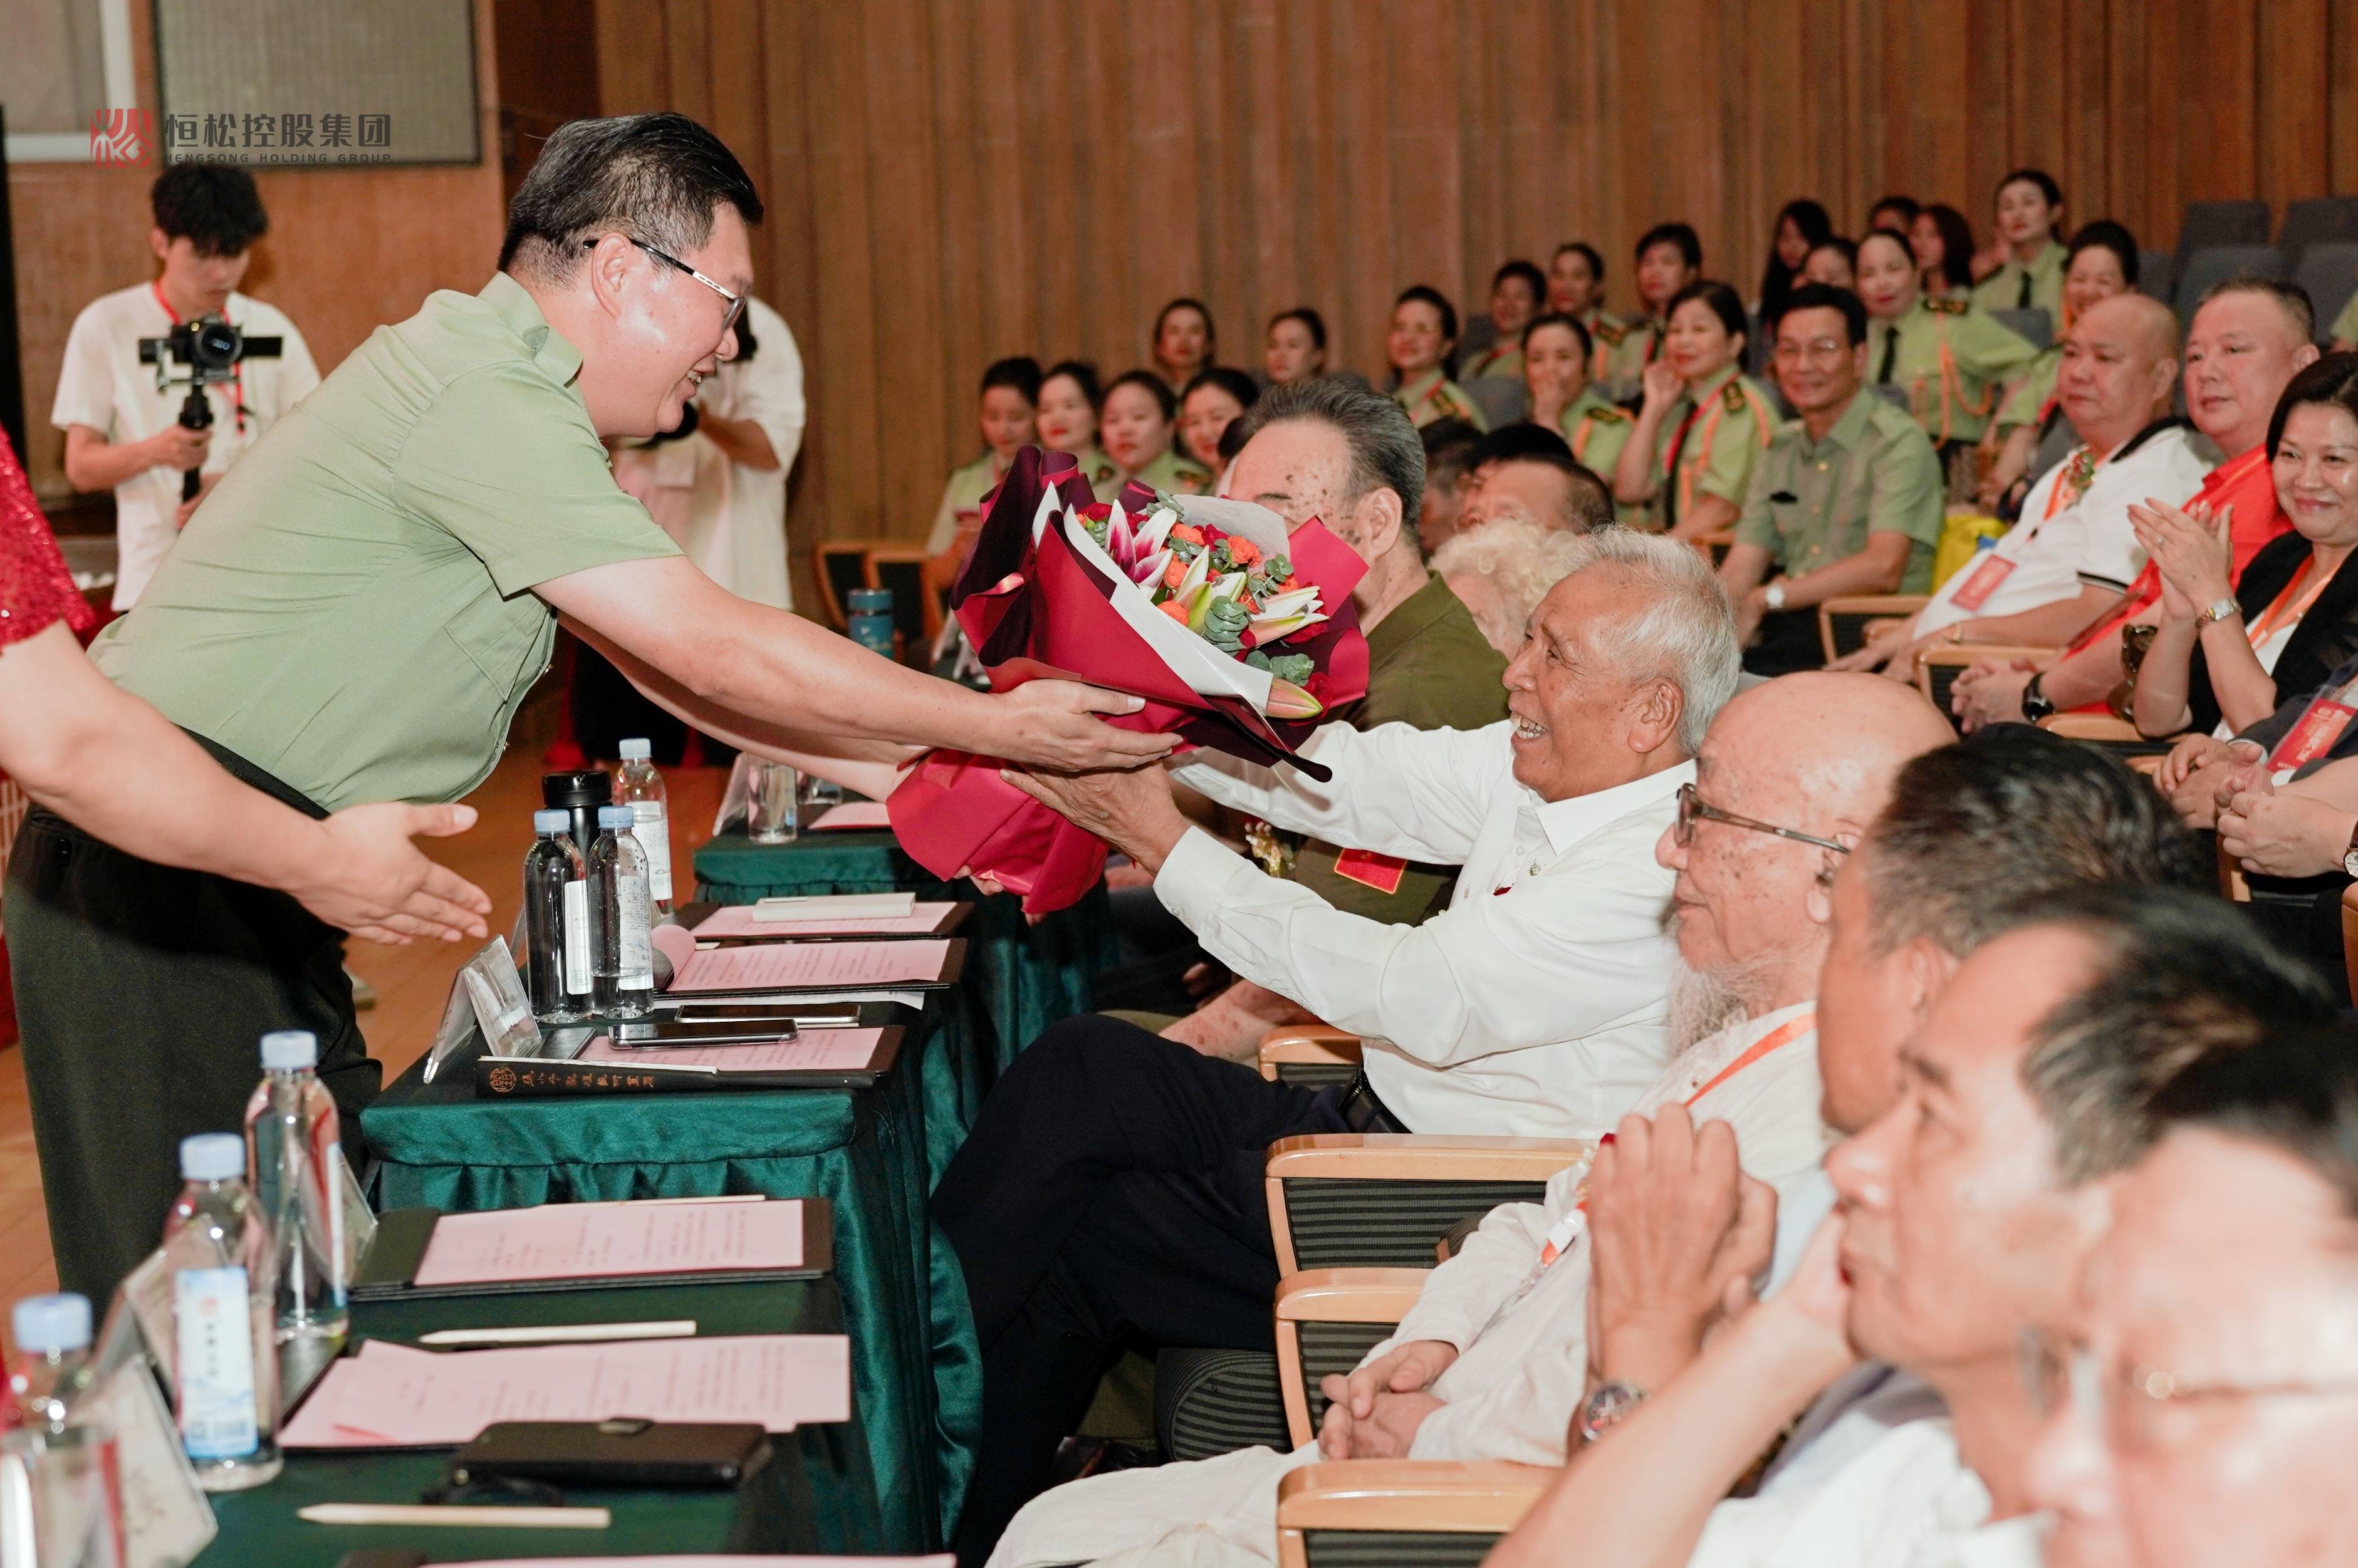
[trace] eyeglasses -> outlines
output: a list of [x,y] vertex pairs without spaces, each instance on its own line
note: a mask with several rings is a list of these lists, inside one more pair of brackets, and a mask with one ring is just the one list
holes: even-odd
[[1772,357],[1781,362],[1797,362],[1804,360],[1819,362],[1834,362],[1848,351],[1848,346],[1840,341],[1828,338],[1815,340],[1806,343],[1779,341],[1775,345]]
[[1850,847],[1839,842],[1736,815],[1701,802],[1695,784],[1682,784],[1677,795],[1677,814],[1674,825],[1674,840],[1682,849],[1691,843],[1694,824],[1699,820],[1717,821],[1736,827],[1765,833],[1842,854],[1850,853]]
[[[636,237],[625,236],[633,243],[653,257],[687,275],[713,291],[726,302],[727,310],[720,327],[720,335],[725,337],[744,314],[746,297],[733,293],[710,277],[676,257]],[[593,248],[598,242],[595,238],[583,240],[584,249]]]
[[2022,1330],[2017,1341],[2017,1365],[2032,1410],[2044,1420],[2067,1402],[2117,1448],[2146,1449],[2168,1445],[2182,1429],[2169,1420],[2169,1413],[2195,1402],[2236,1399],[2320,1398],[2358,1396],[2358,1379],[2203,1383],[2148,1366],[2128,1365],[2108,1371],[2093,1348],[2037,1326]]

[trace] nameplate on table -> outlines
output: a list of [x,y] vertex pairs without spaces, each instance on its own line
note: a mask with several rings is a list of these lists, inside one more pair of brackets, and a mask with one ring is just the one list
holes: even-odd
[[819,895],[782,895],[763,898],[745,907],[753,920],[765,923],[798,921],[823,918],[883,918],[906,916],[914,911],[917,902],[913,892],[903,891],[864,893]]
[[392,1209],[381,1217],[379,1237],[352,1279],[352,1299],[360,1302],[675,1284],[685,1285],[819,1277],[832,1267],[832,1207],[825,1198],[772,1199],[741,1194],[730,1196],[545,1205],[528,1208],[448,1214],[429,1208]]
[[849,1420],[850,1367],[847,1336],[772,1335],[578,1346],[570,1345],[437,1353],[373,1338],[331,1367],[281,1431],[280,1444],[290,1450],[440,1448],[463,1445],[496,1422],[600,1421],[620,1417],[685,1422],[758,1422],[773,1433]]
[[914,986],[933,987],[954,984],[962,969],[967,944],[962,938],[747,945],[699,949],[678,970],[665,993],[667,997],[730,993],[748,994]]
[[914,903],[908,914],[876,916],[849,916],[823,914],[792,916],[766,912],[757,905],[730,905],[719,909],[692,929],[695,940],[779,940],[834,936],[943,936],[961,924],[973,906],[960,902]]

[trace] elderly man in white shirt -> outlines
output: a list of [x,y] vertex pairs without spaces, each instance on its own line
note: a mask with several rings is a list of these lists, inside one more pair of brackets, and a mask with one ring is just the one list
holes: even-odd
[[[2024,1462],[2043,1411],[2020,1375],[2019,1343],[2026,1328],[2071,1322],[2080,1266],[2108,1217],[2102,1180],[2136,1158],[2151,1136],[2150,1095],[2187,1061],[2331,1016],[2320,984],[2213,896],[2149,888],[2090,886],[2015,911],[2016,925],[1965,958],[1901,1054],[1898,1102],[1829,1158],[1838,1210],[1814,1238],[1789,1285],[1717,1336],[1689,1369],[1583,1454],[1490,1561],[1503,1568],[1567,1563],[1689,1563],[1692,1568],[1807,1563],[1813,1568],[1921,1568],[1936,1563],[2036,1562]],[[1866,1355],[1921,1377],[1945,1401],[1947,1415],[1896,1425],[1815,1483],[1722,1502],[1736,1480],[1820,1390]]]
[[1270,877],[1187,824],[1160,768],[1067,779],[1016,775],[1034,793],[1154,873],[1156,893],[1234,971],[1368,1039],[1364,1075],[1348,1092],[1282,1086],[1120,1021],[1093,1015],[1055,1025],[1016,1059],[936,1190],[934,1211],[962,1259],[985,1360],[985,1430],[959,1545],[976,1562],[1035,1489],[1120,1344],[1271,1347],[1275,1264],[1260,1170],[1267,1144],[1294,1133],[1348,1130],[1565,1136],[1603,1131],[1656,1078],[1667,1058],[1671,944],[1662,928],[1671,876],[1652,859],[1705,727],[1736,686],[1732,615],[1701,557],[1660,538],[1613,530],[1587,538],[1583,561],[1543,600],[1505,678],[1512,719],[1477,731],[1321,729],[1310,750],[1335,772],[1331,785],[1193,762],[1176,775],[1227,803],[1344,847],[1462,867],[1452,907],[1413,928],[1339,914],[1307,888]]
[[[1685,1292],[1710,1306],[1769,1262],[1776,1189],[1815,1173],[1829,1139],[1820,1116],[1812,995],[1827,942],[1830,872],[1877,813],[1905,762],[1952,739],[1948,724],[1918,697],[1866,676],[1808,674],[1768,684],[1734,700],[1710,729],[1677,817],[1656,842],[1656,859],[1671,872],[1678,952],[1673,1009],[1685,1046],[1639,1098],[1592,1173],[1574,1168],[1555,1177],[1543,1203],[1506,1205],[1489,1214],[1455,1258],[1435,1269],[1400,1327],[1347,1379],[1333,1379],[1320,1443],[1288,1456],[1256,1448],[1206,1462],[1122,1473],[1045,1493],[1019,1516],[992,1561],[1008,1568],[1138,1552],[1152,1558],[1186,1547],[1195,1561],[1268,1562],[1275,1557],[1274,1486],[1283,1472],[1317,1457],[1563,1460],[1566,1431],[1586,1381],[1590,1234],[1661,1230],[1650,1190],[1663,1180],[1703,1193],[1712,1218],[1739,1234],[1705,1250],[1703,1274]],[[1627,1328],[1600,1303],[1609,1336]]]
[[2064,345],[2058,394],[2084,443],[2040,478],[2027,495],[2019,521],[1996,544],[1951,577],[1922,610],[1831,667],[1882,670],[1896,679],[1913,680],[1916,652],[1943,644],[2001,643],[2060,646],[2086,629],[2116,604],[2143,568],[2144,557],[2126,515],[2129,506],[2153,499],[2179,504],[2194,494],[2219,457],[2214,448],[2169,415],[2178,371],[2178,330],[2168,307],[2134,293],[2101,301],[2075,321]]

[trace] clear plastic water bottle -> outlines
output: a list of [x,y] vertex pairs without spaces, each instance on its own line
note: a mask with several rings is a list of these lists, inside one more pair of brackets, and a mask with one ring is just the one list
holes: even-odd
[[593,964],[593,1008],[600,1017],[640,1017],[652,1011],[653,981],[647,864],[633,831],[633,807],[615,805],[599,809],[600,832],[589,856],[588,868],[591,884],[595,953]]
[[275,1243],[276,1335],[278,1343],[308,1338],[341,1343],[348,1328],[342,1195],[336,1190],[333,1154],[341,1141],[340,1116],[333,1098],[317,1076],[317,1037],[306,1031],[283,1031],[264,1034],[259,1047],[265,1076],[250,1099],[244,1120],[248,1183],[254,1200],[270,1225]]
[[864,588],[850,589],[847,597],[848,633],[853,641],[890,660],[895,656],[895,625],[892,592],[887,588]]
[[616,780],[615,800],[630,806],[633,814],[633,831],[646,860],[651,914],[657,920],[671,914],[675,905],[665,784],[651,760],[650,741],[641,738],[622,740],[618,749],[622,762]]
[[92,1320],[89,1299],[74,1292],[29,1297],[16,1303],[12,1312],[12,1328],[17,1350],[7,1375],[15,1424],[38,1433],[57,1433],[65,1430],[74,1407],[94,1380],[89,1363]]
[[528,991],[535,1015],[545,1022],[574,1022],[587,1017],[592,990],[590,904],[586,864],[568,833],[571,817],[563,809],[543,809],[533,814],[536,838],[525,864],[524,917],[526,935]]
[[244,1142],[234,1133],[188,1137],[179,1147],[184,1186],[167,1220],[162,1249],[172,1282],[178,1383],[175,1415],[182,1444],[203,1489],[217,1492],[243,1490],[275,1479],[284,1465],[276,1439],[278,1413],[273,1246],[269,1225],[244,1187]]

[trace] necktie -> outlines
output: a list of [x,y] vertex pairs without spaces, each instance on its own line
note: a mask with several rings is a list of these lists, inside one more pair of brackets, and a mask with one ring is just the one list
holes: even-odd
[[1886,326],[1884,348],[1875,379],[1877,384],[1889,384],[1894,378],[1898,343],[1897,326]]
[[2032,277],[2026,267],[2020,280],[2017,309],[2029,309],[2032,306]]

